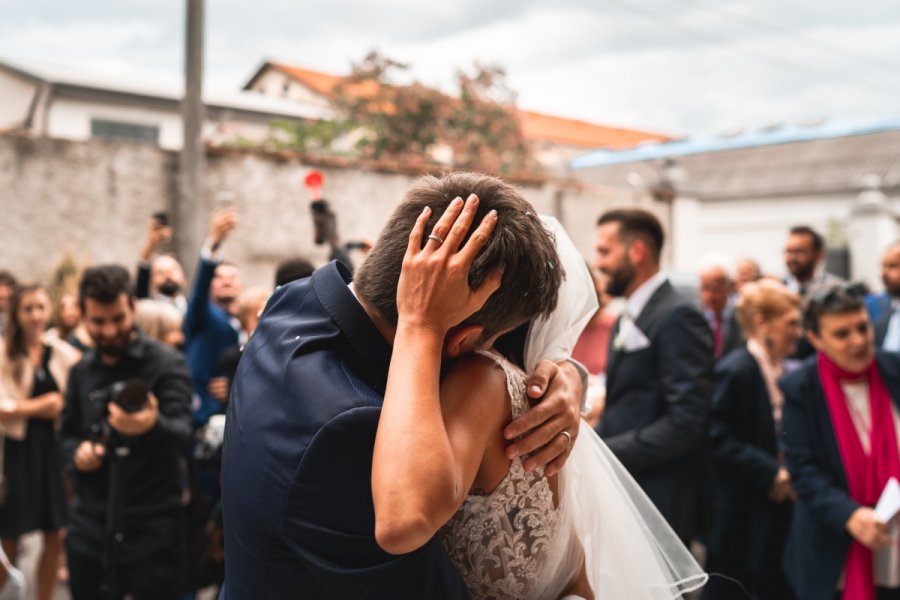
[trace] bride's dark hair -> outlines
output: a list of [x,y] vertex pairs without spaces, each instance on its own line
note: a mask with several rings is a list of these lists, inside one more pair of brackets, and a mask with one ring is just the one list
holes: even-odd
[[499,222],[475,261],[469,274],[469,284],[474,290],[496,267],[502,267],[504,272],[500,289],[491,296],[483,307],[465,322],[484,325],[483,340],[536,317],[552,312],[556,305],[558,289],[564,275],[556,250],[555,241],[539,219],[534,209],[514,187],[495,177],[473,173],[455,172],[440,177],[426,176],[416,180],[392,215],[371,252],[357,271],[354,281],[355,290],[389,322],[396,323],[398,317],[396,302],[397,284],[410,233],[417,218],[426,206],[431,207],[432,215],[426,228],[426,237],[454,197],[465,199],[474,192],[480,200],[474,223],[465,240],[490,210],[497,210]]

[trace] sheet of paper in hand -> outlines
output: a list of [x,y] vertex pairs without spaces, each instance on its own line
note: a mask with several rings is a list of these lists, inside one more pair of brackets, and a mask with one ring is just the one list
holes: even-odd
[[875,508],[876,517],[883,523],[887,524],[900,510],[900,483],[896,478],[891,477],[886,485],[878,502]]

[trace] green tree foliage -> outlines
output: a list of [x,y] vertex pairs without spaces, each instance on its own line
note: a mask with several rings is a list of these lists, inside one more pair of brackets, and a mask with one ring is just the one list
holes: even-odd
[[302,123],[282,123],[277,126],[283,147],[292,147],[307,151],[334,151],[342,145],[349,154],[365,158],[388,159],[417,164],[435,162],[434,152],[445,154],[450,151],[450,167],[496,173],[520,173],[534,166],[517,117],[514,92],[507,85],[504,71],[498,67],[475,65],[472,75],[462,71],[456,73],[457,94],[449,95],[411,79],[408,66],[374,51],[353,67],[351,74],[335,87],[332,101],[339,116],[337,120]]

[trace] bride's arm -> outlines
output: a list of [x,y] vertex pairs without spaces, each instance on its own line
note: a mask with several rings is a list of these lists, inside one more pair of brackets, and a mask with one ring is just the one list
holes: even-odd
[[[509,403],[504,372],[492,361],[477,354],[459,359],[440,385],[439,396],[411,391],[387,394],[376,439],[372,482],[376,521],[376,540],[383,549],[393,554],[410,552],[427,543],[460,506],[474,481],[489,443],[500,440],[502,426],[508,417]],[[408,382],[415,378],[424,379],[426,375],[416,365],[411,355],[396,363],[408,365],[409,373],[404,378]]]
[[477,291],[468,287],[468,276],[472,263],[497,222],[496,212],[489,213],[465,245],[457,252],[463,238],[473,221],[479,199],[473,195],[464,204],[459,200],[452,202],[431,231],[445,242],[428,241],[423,248],[424,229],[431,212],[426,208],[411,233],[398,284],[397,298],[398,318],[384,402],[375,443],[372,476],[372,487],[376,518],[376,539],[385,550],[396,553],[409,551],[425,543],[432,536],[435,525],[432,507],[459,496],[463,483],[459,477],[447,477],[446,466],[454,457],[441,412],[439,389],[441,356],[445,338],[450,328],[478,310],[500,283],[500,273],[489,276]]

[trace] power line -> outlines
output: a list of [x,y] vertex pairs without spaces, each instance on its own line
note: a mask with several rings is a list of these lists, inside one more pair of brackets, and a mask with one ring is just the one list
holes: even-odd
[[[641,4],[637,4],[628,0],[603,0],[607,3],[650,20],[663,27],[680,32],[699,41],[737,53],[744,54],[758,61],[764,62],[768,65],[787,70],[796,75],[798,71],[803,72],[808,76],[813,75],[819,77],[830,74],[827,70],[822,70],[774,56],[746,50],[729,43],[727,39],[711,34],[673,19]],[[869,82],[886,94],[896,95],[896,90],[881,85],[880,82]]]
[[695,8],[712,13],[723,19],[729,20],[749,28],[778,37],[788,35],[790,42],[820,49],[846,60],[853,61],[860,65],[881,70],[889,71],[892,75],[897,76],[900,69],[900,63],[887,60],[877,57],[860,54],[849,48],[825,42],[802,31],[795,31],[736,11],[720,4],[713,5],[707,4],[699,7],[695,4]]

